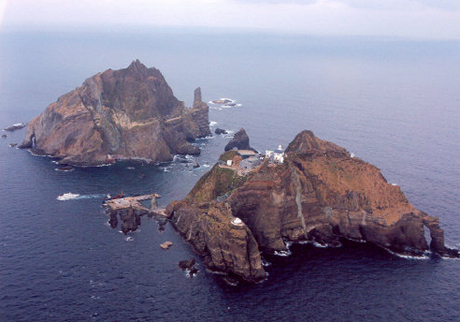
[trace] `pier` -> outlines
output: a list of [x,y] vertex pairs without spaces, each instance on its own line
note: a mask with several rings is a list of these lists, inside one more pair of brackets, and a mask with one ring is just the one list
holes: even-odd
[[[162,197],[158,194],[154,193],[155,194],[117,198],[105,201],[104,205],[107,209],[106,211],[109,218],[109,223],[112,228],[116,228],[121,221],[121,231],[125,234],[131,231],[135,231],[141,223],[141,216],[148,215],[149,217],[156,216],[167,217],[166,213],[164,208],[160,208],[157,206],[156,199]],[[140,201],[151,200],[150,208],[144,206]]]
[[[117,211],[129,209],[136,210],[143,212],[148,212],[156,207],[156,199],[161,197],[159,194],[155,193],[153,194],[118,198],[105,201],[105,205],[112,211],[116,212]],[[151,200],[151,207],[150,209],[141,204],[141,202],[146,200]]]

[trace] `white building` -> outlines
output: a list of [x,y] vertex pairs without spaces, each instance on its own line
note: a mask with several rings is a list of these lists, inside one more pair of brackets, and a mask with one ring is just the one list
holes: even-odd
[[279,145],[277,150],[274,151],[274,162],[277,163],[282,164],[284,161],[284,151],[282,147],[282,145]]
[[284,161],[285,153],[284,155],[284,151],[281,144],[280,144],[276,150],[266,150],[265,157],[271,160],[271,161],[275,163],[282,164]]

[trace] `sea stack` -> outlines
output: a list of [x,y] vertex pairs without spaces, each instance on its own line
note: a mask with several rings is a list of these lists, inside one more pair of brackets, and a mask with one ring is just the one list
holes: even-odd
[[[287,250],[286,242],[313,242],[325,246],[339,246],[342,239],[367,242],[399,254],[420,256],[429,250],[447,257],[458,257],[458,250],[447,248],[444,244],[444,234],[437,219],[415,208],[406,198],[400,188],[387,182],[378,168],[356,157],[352,157],[348,151],[332,143],[319,139],[310,131],[303,131],[297,135],[284,152],[284,158],[278,162],[268,157],[260,164],[254,163],[253,169],[242,169],[241,155],[232,150],[223,154],[217,164],[200,179],[185,199],[171,203],[167,209],[173,225],[204,258],[206,264],[209,268],[249,281],[258,281],[266,277],[261,262],[261,252],[270,254]],[[424,226],[431,232],[431,245],[425,238]]]
[[60,158],[62,163],[79,166],[92,166],[112,162],[116,159],[142,158],[153,162],[170,161],[175,154],[188,154],[199,155],[200,149],[189,142],[197,138],[210,135],[208,114],[209,108],[201,99],[201,89],[195,90],[195,100],[192,108],[186,108],[183,102],[176,98],[159,70],[155,68],[148,68],[137,59],[126,68],[118,70],[108,69],[89,78],[78,88],[58,98],[56,102],[49,105],[44,112],[29,123],[26,135],[21,147],[33,149],[34,153]]
[[228,151],[233,149],[242,150],[252,150],[256,151],[254,149],[250,147],[249,141],[249,137],[246,132],[243,128],[236,132],[234,136],[228,143],[223,150]]

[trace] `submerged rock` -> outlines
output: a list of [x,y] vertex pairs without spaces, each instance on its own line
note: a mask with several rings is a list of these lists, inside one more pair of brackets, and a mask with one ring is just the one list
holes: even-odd
[[16,123],[14,124],[9,126],[4,129],[4,131],[8,131],[12,132],[16,130],[24,128],[27,124],[25,123]]
[[225,130],[220,128],[216,128],[215,130],[215,134],[219,135],[222,134],[227,134],[229,133]]
[[26,135],[21,147],[33,149],[34,153],[48,155],[60,158],[62,163],[81,166],[91,166],[113,162],[118,158],[143,158],[155,162],[172,160],[174,154],[200,154],[199,148],[189,143],[190,140],[210,135],[208,115],[209,108],[201,99],[201,88],[196,89],[193,108],[186,108],[183,102],[177,100],[160,71],[154,68],[148,68],[136,59],[128,68],[117,70],[110,69],[89,78],[78,88],[62,96],[55,102],[48,106],[44,112],[29,123]]
[[193,277],[198,273],[198,269],[194,266],[196,262],[194,258],[189,259],[191,260],[186,260],[180,261],[178,266],[184,271],[187,271],[189,277]]
[[[286,242],[300,242],[309,241],[328,246],[340,245],[340,238],[365,241],[401,254],[417,256],[430,249],[443,256],[458,257],[458,251],[444,246],[444,232],[439,226],[438,219],[418,210],[408,201],[399,187],[388,183],[377,167],[350,155],[347,150],[332,143],[319,139],[310,131],[302,131],[288,146],[284,163],[276,165],[268,159],[249,172],[239,171],[238,166],[233,167],[217,164],[202,177],[184,200],[173,202],[167,208],[172,224],[203,257],[208,268],[250,281],[258,281],[265,278],[265,272],[261,262],[261,252],[276,253],[287,251]],[[424,226],[431,232],[431,246],[427,243],[424,234]]]
[[182,270],[189,269],[190,269],[195,265],[196,261],[194,258],[189,259],[191,260],[184,260],[180,261],[178,265]]

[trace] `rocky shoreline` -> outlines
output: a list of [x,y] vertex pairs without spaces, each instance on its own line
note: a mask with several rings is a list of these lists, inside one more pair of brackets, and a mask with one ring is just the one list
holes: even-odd
[[[237,150],[230,150],[222,155],[219,162],[197,182],[185,199],[171,202],[165,210],[175,228],[203,259],[208,269],[247,281],[258,282],[266,278],[261,254],[274,254],[288,251],[287,244],[310,242],[323,246],[339,246],[342,238],[373,244],[401,255],[422,256],[429,251],[444,257],[459,257],[459,250],[447,248],[444,243],[444,233],[439,224],[439,220],[417,209],[408,201],[399,187],[388,183],[378,168],[349,154],[344,148],[318,138],[310,131],[303,131],[291,142],[285,152],[285,161],[278,164],[267,158],[259,165],[249,171],[241,171],[240,165],[242,157]],[[431,243],[426,241],[424,227],[430,231]]]
[[154,68],[148,68],[136,59],[127,68],[118,70],[108,70],[88,78],[81,86],[70,92],[61,96],[57,101],[48,106],[44,112],[28,123],[26,136],[20,147],[31,149],[34,154],[51,156],[60,159],[60,163],[75,166],[95,166],[113,163],[120,159],[144,159],[153,162],[171,161],[176,154],[200,155],[200,149],[189,142],[199,138],[211,135],[209,124],[209,107],[202,100],[200,87],[195,90],[193,107],[187,109],[182,101],[177,100],[160,71]]

